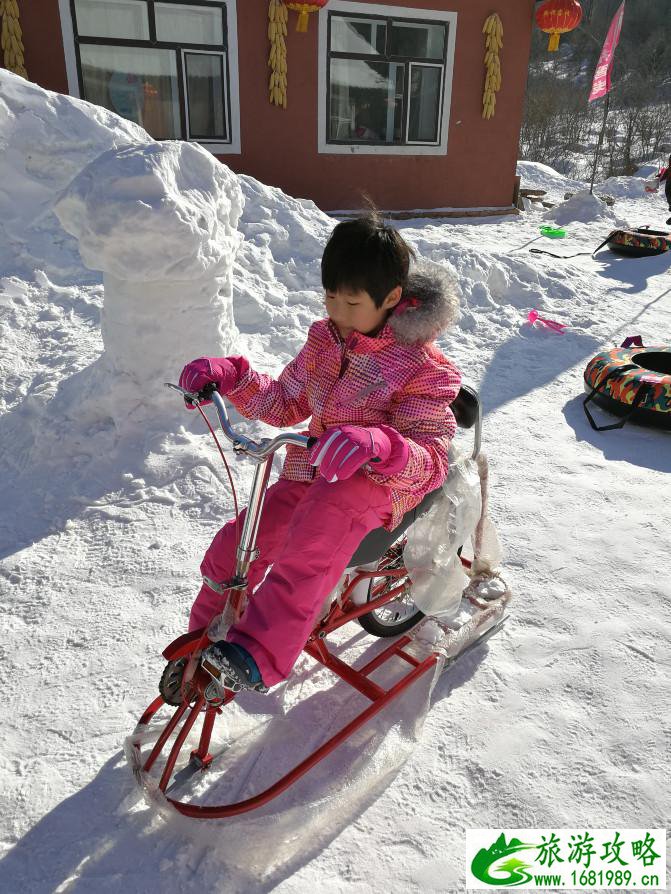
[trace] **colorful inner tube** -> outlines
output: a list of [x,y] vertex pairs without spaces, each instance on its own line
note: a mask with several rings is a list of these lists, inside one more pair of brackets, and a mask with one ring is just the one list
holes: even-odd
[[617,348],[597,354],[589,363],[584,373],[585,391],[594,392],[593,401],[604,409],[618,416],[628,416],[633,422],[671,430],[671,344],[646,347]]
[[607,243],[609,249],[618,254],[633,257],[642,257],[660,254],[671,249],[671,237],[669,232],[649,230],[644,228],[633,230],[613,230],[608,238]]

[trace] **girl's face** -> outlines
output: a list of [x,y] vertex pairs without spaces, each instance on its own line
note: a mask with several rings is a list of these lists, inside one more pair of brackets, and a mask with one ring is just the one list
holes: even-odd
[[353,291],[343,288],[326,292],[325,302],[328,315],[337,328],[342,338],[346,339],[353,331],[366,335],[372,334],[382,327],[390,311],[400,300],[402,290],[401,286],[396,286],[385,298],[381,306],[377,307],[369,293],[365,290]]

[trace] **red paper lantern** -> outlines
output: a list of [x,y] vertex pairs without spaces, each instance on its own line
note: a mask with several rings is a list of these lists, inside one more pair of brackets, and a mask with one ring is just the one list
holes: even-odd
[[535,15],[538,26],[542,31],[550,34],[548,46],[549,51],[556,51],[559,45],[560,35],[576,28],[582,19],[583,11],[578,0],[547,0],[537,8]]
[[310,0],[310,2],[289,2],[285,0],[286,6],[290,9],[298,12],[298,18],[296,30],[300,32],[307,32],[308,28],[308,18],[310,13],[315,12],[327,5],[328,0]]

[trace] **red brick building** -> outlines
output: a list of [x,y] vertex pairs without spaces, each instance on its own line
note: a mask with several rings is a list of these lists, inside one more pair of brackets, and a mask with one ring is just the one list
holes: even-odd
[[[535,0],[347,0],[332,0],[319,12],[310,15],[307,33],[295,31],[296,15],[290,12],[286,39],[287,108],[272,105],[268,96],[268,0],[19,0],[28,77],[44,87],[95,102],[141,124],[157,139],[196,139],[238,173],[246,173],[296,196],[311,198],[325,210],[358,208],[364,191],[384,210],[504,208],[511,207]],[[500,51],[502,81],[493,118],[482,118],[482,98],[485,77],[483,23],[495,11],[503,22],[503,47]]]

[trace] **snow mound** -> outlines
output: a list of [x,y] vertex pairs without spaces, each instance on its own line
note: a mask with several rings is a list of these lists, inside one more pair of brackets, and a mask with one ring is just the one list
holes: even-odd
[[10,233],[19,234],[50,209],[50,203],[89,162],[107,150],[140,142],[149,143],[152,139],[142,128],[102,108],[80,100],[48,91],[0,67],[0,224]]
[[[597,186],[599,194],[605,194],[610,195],[616,198],[637,198],[647,195],[645,191],[645,182],[648,177],[634,176],[614,176],[607,179]],[[656,174],[657,170],[653,172]]]
[[550,195],[559,195],[563,198],[564,192],[569,190],[573,191],[583,189],[585,185],[582,181],[578,181],[565,176],[549,166],[538,162],[519,160],[517,164],[517,173],[521,178],[521,187],[544,190]]
[[616,217],[604,202],[596,196],[591,194],[585,189],[576,193],[569,199],[551,209],[543,215],[544,219],[553,221],[562,226],[571,223],[590,223],[601,222],[616,223]]
[[311,201],[288,196],[281,189],[266,185],[249,176],[241,175],[239,181],[246,204],[238,226],[243,238],[237,257],[234,281],[234,305],[235,321],[243,336],[244,351],[267,372],[279,372],[303,345],[307,329],[315,320],[324,315],[323,292],[321,280],[321,256],[326,242],[337,221],[325,214]]

